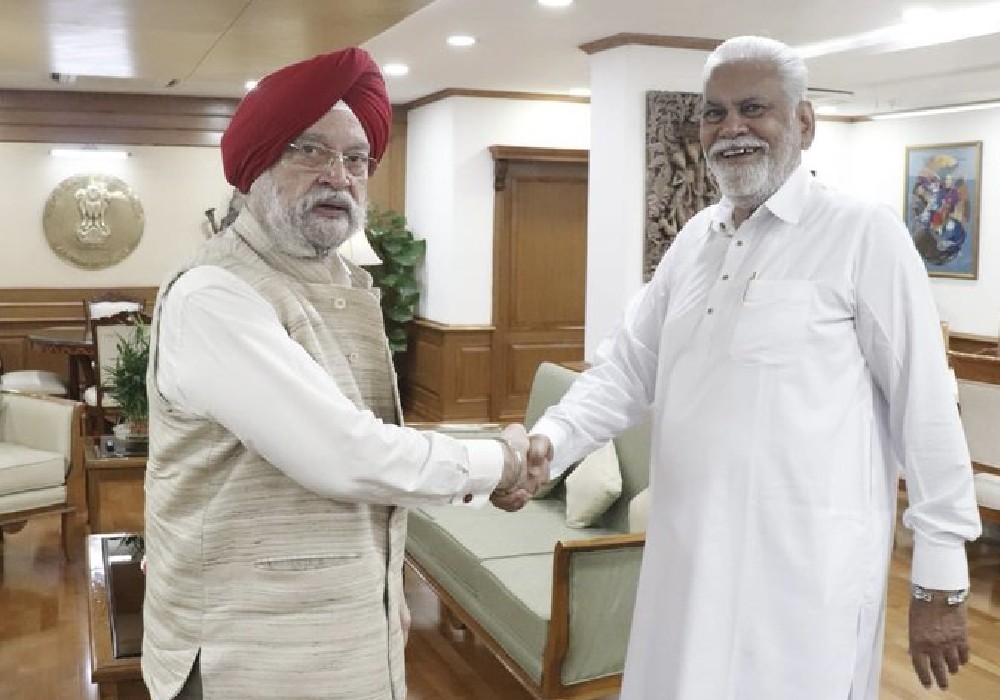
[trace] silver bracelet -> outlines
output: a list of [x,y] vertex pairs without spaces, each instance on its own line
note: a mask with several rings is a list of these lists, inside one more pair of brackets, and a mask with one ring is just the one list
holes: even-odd
[[513,484],[504,491],[507,491],[513,490],[522,481],[524,466],[524,461],[521,455],[505,437],[500,436],[495,438],[510,451],[513,456],[517,470],[515,479]]

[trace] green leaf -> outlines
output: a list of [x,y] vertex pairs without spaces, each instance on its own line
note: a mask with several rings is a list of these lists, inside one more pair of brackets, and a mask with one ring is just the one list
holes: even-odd
[[382,265],[370,269],[374,282],[381,290],[381,304],[383,319],[392,352],[403,352],[407,346],[407,326],[412,320],[419,304],[420,288],[416,278],[416,272],[426,253],[426,241],[416,239],[412,231],[407,230],[405,216],[393,211],[371,209],[368,214],[366,232],[373,248],[382,260]]

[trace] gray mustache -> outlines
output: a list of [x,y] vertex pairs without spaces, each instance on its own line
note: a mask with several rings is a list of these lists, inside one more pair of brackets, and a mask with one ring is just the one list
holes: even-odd
[[344,192],[334,191],[325,192],[321,191],[307,195],[302,202],[302,206],[303,210],[307,210],[317,205],[338,205],[343,206],[353,212],[356,208],[356,203],[352,197]]
[[713,157],[725,150],[736,148],[763,148],[766,152],[768,149],[768,145],[764,140],[748,137],[741,137],[729,140],[718,141],[712,145],[709,151],[709,156]]

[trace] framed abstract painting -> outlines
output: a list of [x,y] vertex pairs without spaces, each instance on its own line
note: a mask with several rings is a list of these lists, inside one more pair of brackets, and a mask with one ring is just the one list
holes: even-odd
[[904,218],[912,239],[930,276],[978,279],[979,219],[981,179],[982,142],[971,142],[906,147],[906,189]]

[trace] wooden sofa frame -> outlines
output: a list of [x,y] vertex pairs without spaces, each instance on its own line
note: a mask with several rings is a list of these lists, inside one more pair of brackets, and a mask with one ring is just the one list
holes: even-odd
[[[570,610],[570,567],[574,555],[589,552],[626,548],[643,547],[645,543],[645,532],[634,534],[605,536],[591,539],[556,542],[553,555],[553,583],[550,614],[540,684],[516,664],[495,639],[468,613],[454,599],[418,562],[407,556],[405,563],[433,589],[446,613],[477,637],[533,696],[542,700],[592,700],[617,691],[621,687],[622,674],[615,674],[566,686],[562,682],[562,668],[569,648]],[[442,614],[442,623],[448,619]]]

